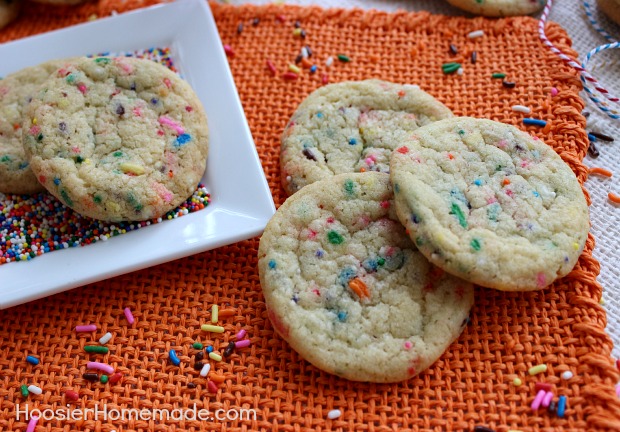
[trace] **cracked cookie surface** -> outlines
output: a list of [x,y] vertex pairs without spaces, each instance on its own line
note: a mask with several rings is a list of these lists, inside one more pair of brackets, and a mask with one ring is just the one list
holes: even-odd
[[588,208],[580,184],[572,171],[550,146],[512,126],[488,120],[462,117],[440,121],[416,131],[413,139],[392,154],[390,177],[395,191],[395,203],[398,216],[420,250],[431,262],[453,274],[482,286],[510,291],[540,290],[571,271],[584,247],[589,227]]
[[456,7],[474,14],[492,17],[512,16],[527,15],[532,14],[542,9],[546,5],[546,0],[446,0],[451,4]]
[[350,172],[371,171],[388,172],[391,152],[417,128],[437,120],[453,116],[451,111],[437,100],[414,85],[401,85],[379,80],[351,81],[324,86],[311,93],[300,105],[287,125],[281,140],[281,154],[280,158],[282,183],[288,195],[292,195],[302,187],[330,176]]
[[149,60],[120,57],[116,58],[100,57],[83,61],[59,70],[49,78],[23,113],[23,142],[33,170],[42,184],[65,204],[82,214],[97,219],[110,221],[131,220],[146,220],[159,217],[176,207],[192,194],[204,173],[208,151],[208,133],[206,116],[199,100],[189,85],[168,69]]
[[473,285],[450,275],[431,264],[417,250],[398,221],[393,206],[393,195],[387,174],[373,172],[344,174],[307,186],[286,201],[267,225],[259,245],[259,274],[270,318],[276,330],[303,357],[320,369],[355,381],[394,382],[407,379],[419,373],[435,362],[462,331],[473,303]]

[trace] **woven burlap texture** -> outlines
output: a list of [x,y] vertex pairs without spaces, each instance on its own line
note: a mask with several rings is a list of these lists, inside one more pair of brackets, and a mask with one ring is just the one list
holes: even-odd
[[[575,270],[547,290],[530,293],[506,293],[478,288],[470,323],[461,336],[430,369],[410,380],[394,385],[356,384],[319,371],[299,357],[274,331],[267,317],[257,274],[257,238],[95,284],[0,312],[0,431],[25,430],[26,422],[15,420],[16,403],[25,403],[18,392],[21,384],[36,383],[44,394],[28,398],[31,410],[65,407],[64,389],[78,390],[83,397],[73,406],[90,407],[107,403],[108,408],[175,408],[196,405],[200,409],[255,408],[258,420],[217,423],[194,421],[159,423],[143,421],[45,421],[36,430],[60,431],[79,430],[101,431],[250,430],[468,431],[480,423],[504,432],[510,429],[526,431],[620,431],[620,404],[613,390],[619,376],[609,355],[613,345],[604,331],[606,315],[599,303],[601,288],[595,279],[600,267],[591,255],[594,241],[591,235]],[[450,18],[421,13],[384,13],[281,6],[235,7],[211,3],[224,44],[230,44],[236,53],[230,64],[263,166],[277,205],[286,198],[279,181],[279,136],[298,103],[320,84],[322,70],[315,75],[305,72],[293,83],[271,75],[263,66],[270,58],[282,73],[304,43],[310,44],[321,69],[326,56],[345,52],[353,62],[336,64],[328,71],[331,82],[376,77],[404,83],[416,83],[461,115],[485,117],[523,127],[510,107],[516,103],[527,105],[550,123],[543,129],[527,129],[553,146],[583,182],[588,172],[581,163],[587,148],[578,78],[541,45],[536,36],[536,21],[528,17],[497,20]],[[75,8],[56,8],[27,4],[20,20],[0,33],[1,42],[87,20],[94,13],[103,16],[148,4],[129,0],[92,2]],[[206,383],[192,367],[192,341],[212,342],[218,350],[242,327],[248,331],[252,346],[213,366],[227,378],[216,396],[206,392]],[[125,374],[124,382],[116,385],[89,383],[80,378],[90,357],[81,349],[108,330],[115,335],[108,355],[89,356],[106,362]],[[536,380],[554,383],[556,394],[567,394],[569,403],[565,418],[530,410]],[[199,325],[208,322],[212,303],[237,310],[233,317],[222,319],[227,333],[209,340]],[[446,61],[468,62],[469,51],[478,50],[478,64],[468,65],[463,76],[441,74],[441,64]],[[550,23],[547,34],[558,46],[570,51],[570,41],[561,27]],[[499,81],[488,79],[495,71],[504,71],[519,84],[512,90],[504,89]],[[97,335],[74,333],[75,325],[89,322],[101,325]],[[305,41],[292,37],[292,23],[298,19],[309,34]],[[541,363],[548,364],[547,372],[532,378],[526,375],[529,367]],[[138,323],[128,327],[121,309],[131,307]],[[169,364],[168,350],[176,349],[182,361],[180,368]],[[35,368],[24,361],[26,353],[39,355],[42,363]],[[468,41],[466,33],[483,28],[486,37]],[[337,407],[344,413],[338,420],[327,420],[327,412]],[[447,48],[450,41],[460,47],[459,55],[451,57]],[[559,374],[570,369],[576,376],[568,382],[560,380]],[[511,383],[516,375],[525,381],[519,388]],[[548,92],[553,85],[560,91],[554,99]],[[247,23],[243,32],[237,35],[238,23]],[[286,15],[286,24],[275,20],[276,15]],[[198,385],[195,390],[185,387],[189,380]],[[262,21],[255,27],[249,23],[257,16]]]

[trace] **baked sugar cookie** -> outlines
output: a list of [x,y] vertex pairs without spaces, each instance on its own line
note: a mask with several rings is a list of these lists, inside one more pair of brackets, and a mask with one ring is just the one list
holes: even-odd
[[394,187],[396,208],[399,218],[422,253],[432,262],[450,273],[480,285],[507,291],[523,291],[541,289],[571,271],[583,249],[589,228],[588,208],[580,185],[572,171],[548,145],[512,126],[488,120],[462,117],[440,121],[416,131],[413,140],[394,151],[391,162],[391,179]]
[[163,215],[191,196],[205,169],[208,150],[208,132],[205,112],[198,98],[187,83],[163,66],[149,60],[120,57],[116,58],[100,57],[83,61],[57,71],[44,84],[25,110],[23,121],[23,142],[33,170],[42,184],[65,204],[82,214],[97,219],[111,221],[152,219]]
[[18,0],[0,0],[0,29],[4,27],[14,20],[18,16],[19,8],[20,4]]
[[378,80],[368,80],[355,82],[345,82],[324,86],[311,93],[300,105],[287,125],[281,140],[281,172],[284,189],[290,196],[304,186],[333,175],[350,172],[371,171],[388,172],[391,152],[414,130],[421,126],[452,115],[450,110],[431,96],[413,85],[400,85]]
[[542,9],[546,5],[546,0],[448,0],[448,2],[454,6],[471,13],[491,17],[513,16],[526,15],[532,14]]
[[462,331],[473,303],[473,286],[442,271],[429,263],[417,250],[396,218],[393,206],[393,195],[387,174],[373,172],[342,174],[307,186],[291,197],[280,207],[265,229],[259,248],[259,274],[270,318],[276,330],[300,355],[320,369],[354,381],[393,382],[408,379],[427,368],[437,360]]
[[39,183],[31,170],[22,145],[22,129],[21,125],[23,108],[37,91],[40,85],[48,79],[51,73],[77,59],[72,59],[49,61],[36,66],[26,68],[5,77],[0,83],[0,193],[30,194],[44,190],[43,186]]

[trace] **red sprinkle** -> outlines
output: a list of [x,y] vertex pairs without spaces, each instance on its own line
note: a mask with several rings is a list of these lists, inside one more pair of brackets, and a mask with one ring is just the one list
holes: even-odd
[[322,84],[325,85],[329,83],[329,78],[328,74],[322,74],[321,81]]
[[72,390],[66,390],[65,393],[66,398],[71,401],[77,401],[79,398],[79,394],[76,392]]
[[287,72],[283,74],[282,77],[287,80],[295,80],[298,78],[298,74],[296,74],[292,72]]
[[408,153],[409,149],[405,146],[398,148],[397,151],[402,154],[404,154]]
[[541,390],[547,391],[547,392],[552,390],[552,385],[548,383],[538,382],[536,382],[535,387],[536,392],[537,392]]
[[213,381],[209,380],[207,385],[210,393],[216,394],[218,390],[218,388],[217,384]]
[[80,83],[76,85],[78,89],[82,94],[86,94],[87,90],[86,84]]
[[381,207],[385,209],[389,208],[390,206],[390,202],[388,201],[382,201],[380,204]]
[[266,60],[266,63],[267,67],[275,77],[276,73],[277,75],[277,70],[275,66],[270,60]]
[[235,54],[231,46],[229,45],[224,45],[224,50],[227,56],[232,57],[234,57]]
[[617,359],[616,364],[617,369],[619,369],[620,371],[620,359]]
[[107,381],[111,384],[115,384],[121,380],[123,376],[123,374],[119,372],[117,372],[109,377],[109,381]]
[[286,16],[281,14],[276,16],[277,21],[281,22],[282,23],[286,22]]

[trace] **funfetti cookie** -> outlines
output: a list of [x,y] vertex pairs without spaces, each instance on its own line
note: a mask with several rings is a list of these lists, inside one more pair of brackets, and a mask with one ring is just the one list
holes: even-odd
[[54,60],[35,66],[26,68],[7,76],[0,81],[0,193],[30,194],[44,190],[43,186],[38,182],[31,170],[22,145],[22,113],[24,106],[28,104],[31,98],[37,91],[40,85],[49,78],[50,74],[59,68],[79,59],[75,58],[63,60]]
[[17,16],[19,11],[20,3],[18,0],[0,0],[0,29],[4,27],[14,20]]
[[371,171],[388,172],[391,152],[413,131],[419,127],[440,119],[452,117],[451,111],[430,95],[413,85],[401,85],[379,80],[367,80],[354,82],[345,82],[324,86],[311,93],[300,105],[287,125],[281,140],[281,154],[280,158],[282,182],[287,194],[291,195],[301,188],[316,181],[341,173]]
[[373,172],[342,174],[307,186],[288,199],[278,210],[265,229],[259,248],[259,272],[269,316],[276,330],[304,358],[320,369],[354,381],[393,382],[407,379],[421,372],[437,360],[462,331],[473,303],[473,285],[447,274],[431,264],[417,250],[396,218],[393,205],[393,195],[387,174]]
[[583,249],[589,228],[588,208],[580,185],[572,171],[548,145],[512,126],[488,120],[462,117],[440,121],[416,131],[412,141],[394,151],[391,162],[391,179],[395,192],[395,203],[398,216],[419,249],[431,262],[452,274],[483,286],[509,291],[540,290],[571,271]]
[[547,0],[448,0],[448,2],[454,6],[471,13],[491,17],[513,16],[528,15],[540,11],[545,5]]
[[62,68],[52,75],[25,109],[23,121],[23,142],[34,172],[41,183],[62,202],[82,214],[97,219],[110,221],[131,220],[145,220],[158,217],[175,208],[193,193],[205,170],[208,148],[208,133],[206,116],[203,107],[188,83],[166,68],[149,60],[122,57],[116,58],[101,57],[82,61],[73,66]]

